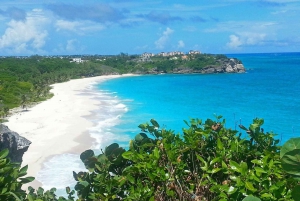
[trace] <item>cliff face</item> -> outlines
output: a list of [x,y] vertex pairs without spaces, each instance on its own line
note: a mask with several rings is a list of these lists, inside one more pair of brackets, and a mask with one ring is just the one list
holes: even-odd
[[[203,74],[220,73],[244,73],[245,71],[244,65],[238,60],[236,59],[223,59],[218,61],[218,64],[214,65],[210,65],[203,68],[198,69],[196,68],[184,66],[181,66],[177,68],[175,68],[170,72],[166,72],[168,73],[181,74],[186,74],[199,73]],[[163,72],[159,72],[157,68],[155,68],[147,71],[146,74],[154,74],[165,73]]]
[[23,154],[27,151],[31,142],[25,138],[21,136],[17,133],[13,131],[10,130],[7,126],[0,124],[0,151],[7,148],[9,150],[9,154],[8,156],[11,160],[13,162],[17,162],[21,163],[22,161]]
[[245,71],[244,65],[239,62],[238,60],[234,59],[227,59],[229,60],[224,60],[220,62],[220,65],[215,65],[207,66],[201,69],[196,69],[184,67],[174,69],[173,72],[174,73],[179,73],[177,74],[186,73],[200,73],[204,74],[217,73],[244,73]]

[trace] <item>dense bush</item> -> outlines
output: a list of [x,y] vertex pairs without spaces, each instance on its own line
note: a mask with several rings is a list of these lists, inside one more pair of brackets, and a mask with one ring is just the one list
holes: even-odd
[[[171,130],[165,130],[153,119],[148,123],[138,125],[142,132],[130,141],[128,150],[121,148],[118,144],[114,143],[104,149],[100,155],[95,155],[92,150],[88,150],[79,155],[86,168],[87,172],[72,172],[77,183],[72,191],[67,187],[68,198],[59,197],[55,196],[55,188],[45,192],[41,187],[37,190],[30,188],[27,196],[21,189],[22,184],[32,179],[19,179],[26,174],[26,167],[19,170],[19,166],[12,166],[5,157],[7,152],[1,152],[0,157],[1,166],[0,177],[0,187],[7,186],[0,194],[1,200],[13,200],[17,198],[21,200],[86,201],[99,200],[185,200],[205,201],[224,200],[232,201],[241,200],[245,201],[274,200],[300,200],[298,180],[300,173],[300,138],[292,139],[285,144],[280,152],[279,140],[274,139],[275,134],[262,131],[263,119],[254,119],[249,128],[240,125],[241,129],[245,131],[246,137],[234,130],[225,128],[225,122],[220,115],[215,121],[209,119],[204,122],[198,119],[193,119],[188,123],[182,134],[176,134]],[[9,167],[9,171],[3,172]]]

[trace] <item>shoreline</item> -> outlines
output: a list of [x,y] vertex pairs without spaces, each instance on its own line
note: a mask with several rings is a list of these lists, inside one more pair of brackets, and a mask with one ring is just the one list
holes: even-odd
[[50,86],[54,87],[50,90],[55,96],[30,108],[26,111],[15,113],[7,119],[10,121],[4,123],[11,129],[32,142],[23,158],[22,166],[28,165],[27,176],[32,176],[36,178],[33,182],[29,183],[24,187],[31,186],[36,189],[42,186],[41,182],[37,180],[37,173],[43,168],[43,163],[56,155],[67,154],[79,154],[86,150],[91,148],[94,140],[89,133],[89,128],[93,127],[94,123],[88,118],[99,106],[99,102],[92,93],[85,93],[92,91],[91,86],[104,81],[125,76],[133,76],[133,74],[127,74],[123,75],[109,75],[71,80],[67,82],[54,84]]

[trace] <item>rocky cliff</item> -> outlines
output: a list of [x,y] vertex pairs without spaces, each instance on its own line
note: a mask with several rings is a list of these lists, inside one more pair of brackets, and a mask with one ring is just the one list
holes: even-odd
[[25,138],[21,136],[17,133],[13,131],[12,131],[6,126],[2,124],[0,124],[0,151],[7,148],[9,150],[9,154],[8,156],[11,160],[13,162],[17,162],[21,163],[22,161],[23,154],[27,151],[31,142]]
[[224,60],[218,65],[213,65],[207,66],[203,68],[199,69],[184,67],[177,68],[173,70],[173,73],[196,73],[201,73],[205,74],[214,73],[244,73],[245,71],[244,65],[239,62],[238,60],[234,59],[227,59],[229,60]]
[[[220,73],[244,73],[245,71],[244,65],[239,60],[231,58],[232,59],[223,59],[215,62],[219,64],[206,66],[202,68],[196,68],[184,66],[184,65],[173,69],[171,72],[166,72],[168,73],[181,74],[186,74],[199,73],[203,74]],[[164,72],[159,72],[158,68],[154,68],[147,71],[146,74],[155,74],[166,73]]]

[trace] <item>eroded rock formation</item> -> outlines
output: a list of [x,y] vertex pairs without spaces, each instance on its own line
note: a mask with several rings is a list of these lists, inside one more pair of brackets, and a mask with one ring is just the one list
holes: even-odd
[[22,161],[23,154],[27,151],[31,142],[25,138],[21,136],[17,133],[13,131],[12,131],[6,126],[2,124],[0,124],[0,151],[7,148],[8,150],[9,148],[9,153],[8,157],[10,158],[12,162],[17,162],[21,163]]

